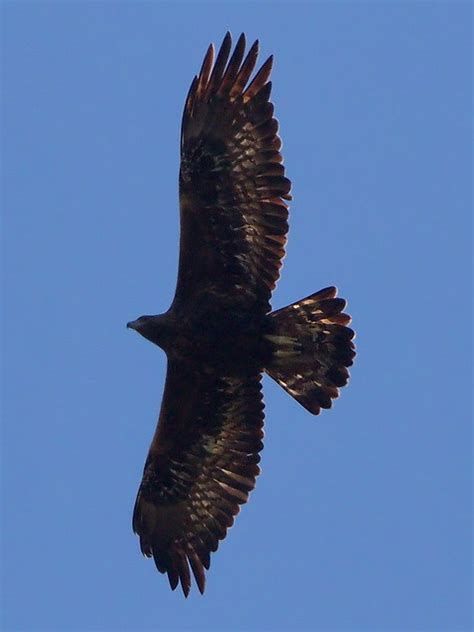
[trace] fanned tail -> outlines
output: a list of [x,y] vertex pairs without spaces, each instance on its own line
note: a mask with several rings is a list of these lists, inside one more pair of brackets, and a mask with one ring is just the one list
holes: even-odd
[[330,408],[333,400],[339,396],[339,388],[345,385],[350,377],[347,367],[352,366],[355,353],[355,348],[353,343],[354,331],[347,326],[352,318],[343,312],[347,301],[337,297],[337,287],[328,287],[295,303],[270,314],[270,332],[266,337],[274,346],[273,355],[266,372],[303,406],[313,414],[319,414],[321,408]]

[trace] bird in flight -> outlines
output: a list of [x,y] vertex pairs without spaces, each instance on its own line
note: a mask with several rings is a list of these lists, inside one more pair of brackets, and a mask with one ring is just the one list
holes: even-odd
[[348,380],[355,353],[349,315],[343,313],[346,303],[331,286],[272,313],[270,303],[285,253],[291,182],[284,174],[278,126],[270,100],[272,57],[251,77],[257,64],[258,40],[246,51],[245,35],[241,35],[232,53],[232,38],[228,32],[215,59],[212,43],[208,49],[198,75],[192,81],[182,116],[179,191],[181,233],[177,287],[171,307],[161,315],[142,316],[126,325],[166,351],[167,373],[161,410],[146,462],[133,513],[133,531],[138,534],[143,555],[153,558],[159,572],[166,573],[173,591],[179,582],[186,597],[191,589],[191,571],[202,594],[205,587],[205,570],[209,569],[210,559],[254,487],[257,478],[263,437],[264,409],[260,382],[264,371],[313,415],[330,406]]

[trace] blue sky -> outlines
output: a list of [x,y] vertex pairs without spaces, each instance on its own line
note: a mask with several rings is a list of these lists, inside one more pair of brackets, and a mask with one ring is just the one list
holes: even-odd
[[[471,378],[470,177],[472,10],[468,2],[195,3],[13,2],[3,3],[3,226],[4,238],[3,613],[5,630],[467,630],[471,628]],[[177,183],[179,126],[184,97],[209,42],[220,42],[226,30],[261,39],[262,59],[274,52],[273,96],[284,142],[283,152],[294,195],[287,257],[273,303],[278,308],[332,283],[348,301],[357,335],[358,354],[351,383],[333,409],[314,419],[275,384],[265,379],[266,435],[262,474],[251,499],[213,560],[204,598],[194,590],[187,602],[141,555],[130,525],[132,507],[161,399],[165,367],[165,355],[124,326],[139,314],[165,311],[173,297],[178,255]]]

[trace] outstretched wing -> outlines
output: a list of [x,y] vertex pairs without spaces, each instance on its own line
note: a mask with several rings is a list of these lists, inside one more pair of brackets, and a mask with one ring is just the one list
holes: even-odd
[[227,32],[214,64],[214,50],[212,44],[208,50],[199,75],[194,78],[185,105],[182,124],[180,184],[181,233],[179,271],[174,307],[187,306],[192,301],[194,307],[250,310],[255,315],[269,312],[269,298],[278,278],[286,241],[288,208],[283,199],[290,199],[291,182],[284,176],[277,121],[273,116],[274,107],[269,101],[271,84],[268,80],[271,71],[272,56],[265,63],[247,86],[257,61],[258,42],[254,43],[244,60],[245,38],[242,34],[229,61],[232,37]]
[[180,581],[185,596],[189,593],[191,583],[190,567],[202,594],[205,586],[204,569],[209,569],[211,552],[215,552],[239,510],[239,505],[245,503],[259,473],[259,453],[263,446],[263,406],[259,374],[242,377],[208,372],[169,360],[165,391],[158,426],[150,448],[134,510],[133,529],[139,535],[142,554],[153,558],[159,571],[167,574],[173,590]]

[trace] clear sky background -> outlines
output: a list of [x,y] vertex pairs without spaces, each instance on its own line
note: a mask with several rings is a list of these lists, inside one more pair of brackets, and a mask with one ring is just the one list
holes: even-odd
[[[4,630],[445,630],[471,630],[471,387],[470,178],[472,5],[468,2],[194,3],[122,2],[3,2],[4,285],[3,580]],[[258,486],[213,560],[204,598],[195,589],[187,601],[142,557],[131,529],[131,512],[161,400],[165,367],[164,353],[124,327],[130,318],[167,309],[174,293],[178,252],[177,186],[179,126],[185,94],[210,41],[219,42],[227,29],[262,40],[262,60],[275,53],[273,96],[283,138],[285,163],[294,186],[288,253],[273,304],[278,308],[332,283],[338,285],[354,319],[358,350],[352,380],[333,409],[314,419],[271,380],[265,379],[266,443]]]

